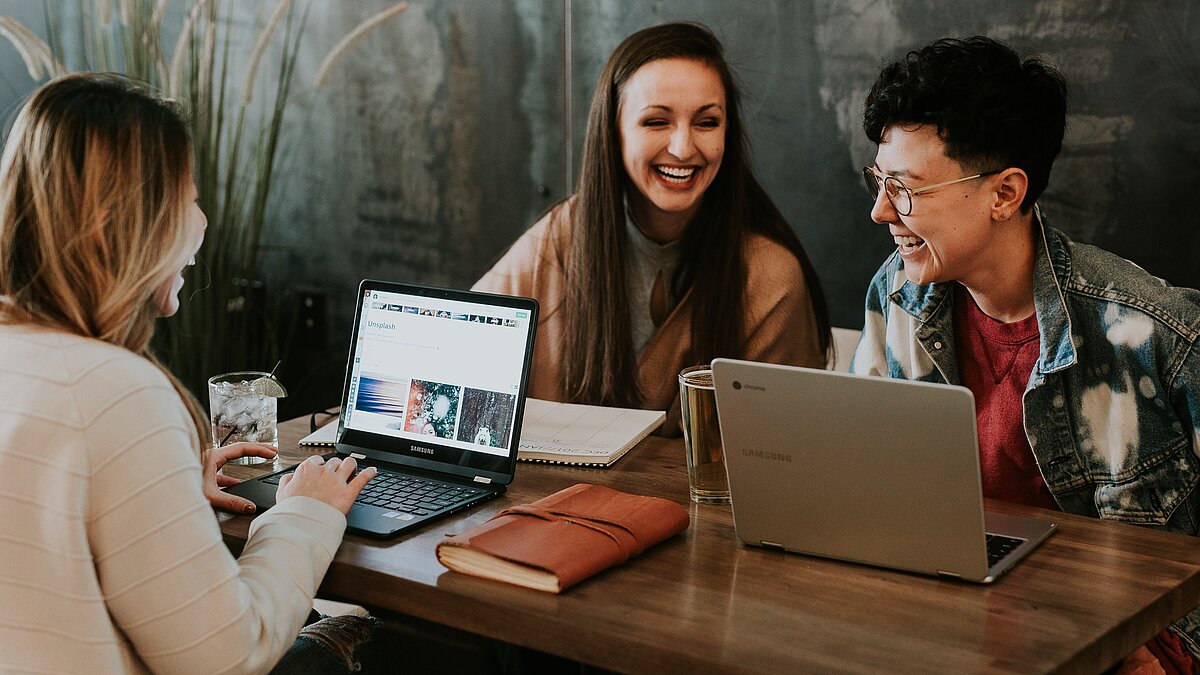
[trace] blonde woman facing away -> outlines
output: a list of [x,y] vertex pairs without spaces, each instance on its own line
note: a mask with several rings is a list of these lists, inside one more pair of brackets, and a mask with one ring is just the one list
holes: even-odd
[[344,533],[345,513],[374,470],[351,477],[355,462],[309,460],[279,486],[278,505],[254,521],[243,553],[236,561],[225,547],[207,495],[222,505],[214,471],[230,457],[243,454],[275,455],[270,447],[245,444],[215,451],[204,469],[200,455],[207,424],[199,405],[149,353],[155,319],[176,312],[183,270],[200,246],[207,221],[198,207],[190,167],[191,143],[177,110],[131,81],[116,75],[80,74],[52,81],[35,92],[17,116],[0,159],[0,514],[0,672],[265,672],[304,643],[296,637],[311,609],[311,601]]
[[542,307],[529,395],[553,400],[670,410],[665,432],[678,434],[678,371],[722,356],[823,368],[830,343],[829,321],[819,281],[796,235],[755,178],[750,167],[735,82],[717,39],[704,26],[677,23],[646,28],[625,39],[610,57],[596,87],[590,110],[577,191],[529,229],[474,287],[479,290],[535,297]]

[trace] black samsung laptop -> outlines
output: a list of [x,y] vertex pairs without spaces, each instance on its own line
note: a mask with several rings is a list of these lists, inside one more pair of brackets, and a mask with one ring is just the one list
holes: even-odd
[[[380,472],[368,484],[347,516],[349,530],[376,536],[391,536],[502,494],[514,475],[538,310],[534,299],[366,280],[360,286],[338,425],[336,452],[327,456],[354,457],[361,466],[376,466]],[[261,512],[273,505],[279,478],[295,468],[241,482],[227,490],[252,500]]]

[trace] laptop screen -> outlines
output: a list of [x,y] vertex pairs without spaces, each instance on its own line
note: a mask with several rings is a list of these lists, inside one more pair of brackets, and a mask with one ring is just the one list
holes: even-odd
[[446,471],[442,463],[465,469],[510,475],[516,452],[536,316],[536,304],[529,299],[365,281],[361,288],[343,402],[342,441],[400,455],[411,460],[403,463]]

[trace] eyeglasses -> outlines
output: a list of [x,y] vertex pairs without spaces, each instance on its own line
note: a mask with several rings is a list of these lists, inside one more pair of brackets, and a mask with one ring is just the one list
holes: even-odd
[[993,170],[953,180],[922,187],[914,190],[907,187],[896,177],[879,173],[872,167],[863,167],[863,174],[867,190],[872,200],[877,200],[881,185],[890,203],[900,216],[908,216],[912,209],[913,197],[935,189],[1000,173],[1003,169]]

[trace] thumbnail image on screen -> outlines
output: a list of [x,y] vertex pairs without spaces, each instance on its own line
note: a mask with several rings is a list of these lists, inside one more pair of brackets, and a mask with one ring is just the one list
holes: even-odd
[[498,392],[466,388],[463,395],[461,418],[458,435],[458,440],[479,445],[501,448],[507,448],[511,433],[515,410],[516,400],[515,396]]
[[441,438],[454,438],[456,427],[459,401],[461,389],[455,385],[413,379],[408,396],[408,411],[404,429],[409,432],[437,436]]
[[409,391],[408,382],[398,382],[373,374],[364,373],[360,376],[355,406],[357,410],[396,417],[403,418]]

